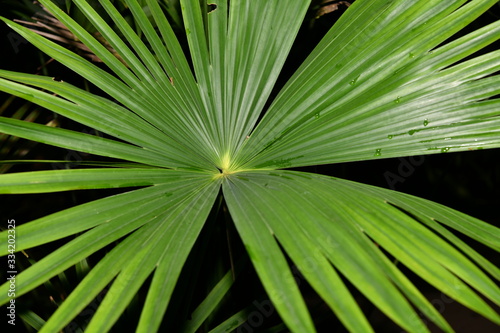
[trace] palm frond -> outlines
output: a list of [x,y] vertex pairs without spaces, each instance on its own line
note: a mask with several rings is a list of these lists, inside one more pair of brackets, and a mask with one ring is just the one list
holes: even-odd
[[[500,20],[457,38],[453,36],[495,4],[495,0],[393,0],[357,0],[348,8],[272,102],[269,98],[311,2],[299,0],[240,0],[159,2],[152,0],[101,1],[99,10],[86,0],[72,1],[93,29],[88,29],[50,0],[40,0],[52,16],[43,25],[54,39],[56,33],[79,42],[79,47],[103,62],[98,66],[70,50],[11,20],[0,18],[29,42],[97,87],[96,93],[48,77],[0,70],[0,89],[104,133],[101,137],[0,116],[1,133],[118,160],[83,163],[81,169],[0,174],[0,194],[22,194],[110,188],[142,187],[66,209],[16,227],[16,252],[71,237],[64,244],[19,274],[16,296],[22,296],[105,248],[110,248],[42,327],[41,332],[62,331],[96,296],[106,294],[85,330],[92,332],[109,332],[145,283],[147,292],[136,330],[148,332],[160,331],[181,271],[204,225],[218,195],[223,195],[232,220],[266,292],[284,323],[269,329],[278,331],[286,325],[294,332],[316,332],[315,324],[290,266],[290,261],[350,332],[374,332],[353,291],[352,286],[403,329],[413,333],[430,331],[416,312],[422,313],[446,333],[454,330],[404,272],[410,270],[435,288],[498,325],[500,317],[484,299],[500,305],[500,270],[469,245],[464,235],[499,252],[500,242],[498,228],[444,206],[409,195],[326,176],[274,169],[340,162],[500,147],[500,51],[477,53],[500,38]],[[218,276],[190,320],[176,324],[188,332],[196,331],[232,287],[231,274]],[[251,307],[245,305],[221,317],[214,333],[241,326]],[[180,5],[188,48],[184,48],[174,25],[181,21],[176,7]],[[0,286],[0,304],[8,302],[9,282]],[[318,16],[348,2],[340,1],[320,7]],[[38,327],[44,320],[29,312],[25,320]],[[2,231],[0,241],[7,244],[9,231]],[[123,5],[131,16],[120,14]],[[4,246],[0,254],[10,253]]]
[[244,164],[243,168],[280,168],[392,157],[499,147],[498,99],[488,100],[499,93],[498,76],[491,76],[499,70],[498,50],[463,62],[458,62],[496,40],[500,37],[500,22],[496,22],[449,43],[441,44],[493,5],[497,1],[472,1],[466,4],[461,0],[429,4],[419,1],[411,5],[406,1],[382,2],[356,1],[328,33],[276,99],[238,157],[238,162]]
[[[369,331],[369,326],[362,325],[359,318],[363,318],[342,282],[336,274],[336,269],[378,307],[403,328],[413,332],[427,331],[420,321],[409,320],[417,316],[405,297],[445,331],[452,331],[440,315],[380,249],[386,250],[399,261],[446,294],[494,321],[500,323],[500,317],[479,297],[467,285],[471,286],[496,303],[500,303],[500,289],[466,257],[425,227],[419,221],[397,208],[399,204],[406,208],[412,207],[415,201],[426,203],[429,216],[425,218],[427,225],[438,224],[434,219],[445,211],[447,216],[459,214],[450,209],[409,196],[399,195],[394,203],[385,196],[391,197],[391,191],[379,189],[372,191],[369,186],[318,175],[284,171],[260,172],[240,173],[223,185],[224,193],[235,222],[260,277],[274,302],[279,304],[280,300],[273,299],[273,294],[287,295],[294,290],[289,286],[290,272],[278,266],[276,256],[282,256],[281,250],[273,243],[278,241],[314,288],[322,295],[350,331],[356,332]],[[477,228],[495,228],[468,217],[461,217]],[[498,234],[480,233],[492,243],[499,245]],[[289,327],[294,327],[295,323],[282,314],[285,321]],[[277,240],[263,242],[263,236],[273,240],[273,235]],[[295,318],[293,310],[288,310],[288,316]],[[326,292],[325,287],[334,288],[335,292]],[[498,275],[498,269],[494,268],[490,271]],[[380,245],[376,247],[373,241]]]

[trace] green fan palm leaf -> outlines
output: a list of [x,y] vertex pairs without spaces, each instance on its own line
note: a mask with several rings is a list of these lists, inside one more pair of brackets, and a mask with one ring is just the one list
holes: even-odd
[[[82,163],[78,169],[34,171],[0,175],[0,194],[30,194],[95,189],[126,188],[125,192],[81,204],[16,226],[16,251],[27,250],[59,240],[68,241],[17,275],[16,296],[24,295],[90,256],[109,248],[46,322],[40,332],[63,331],[101,293],[107,294],[85,329],[90,332],[109,332],[141,291],[147,289],[137,321],[137,332],[154,332],[169,324],[194,333],[204,322],[216,331],[239,326],[251,307],[243,306],[227,315],[214,315],[231,294],[231,274],[215,276],[206,299],[198,306],[186,303],[186,312],[195,309],[192,321],[181,316],[177,324],[165,320],[177,313],[172,301],[183,290],[179,278],[190,262],[189,255],[211,224],[206,222],[218,195],[226,201],[217,218],[225,214],[226,226],[233,223],[267,295],[286,326],[293,332],[316,332],[317,318],[299,288],[295,268],[350,332],[374,332],[353,287],[403,329],[410,332],[430,331],[419,317],[419,311],[445,332],[454,332],[451,326],[404,272],[409,270],[438,290],[499,325],[500,316],[484,299],[500,306],[499,269],[465,241],[460,233],[499,252],[500,234],[498,228],[447,207],[418,197],[327,176],[279,169],[322,164],[500,147],[500,51],[492,51],[474,55],[500,38],[500,20],[459,37],[454,36],[497,2],[490,0],[392,0],[356,0],[338,20],[273,100],[269,100],[309,6],[310,1],[251,0],[179,1],[186,35],[178,38],[167,17],[180,21],[171,2],[162,7],[156,0],[125,0],[136,25],[131,25],[110,0],[99,1],[114,26],[85,0],[72,1],[116,54],[50,0],[39,1],[107,67],[97,66],[75,53],[6,18],[1,19],[26,40],[97,87],[96,93],[47,77],[0,70],[0,89],[103,133],[103,137],[1,117],[0,132],[59,147],[120,160]],[[9,302],[9,282],[0,286],[0,303]],[[0,232],[1,243],[8,243],[9,231]],[[5,246],[0,252],[3,256],[10,253]]]
[[[168,167],[183,166],[183,164],[179,164],[169,156],[165,157],[147,149],[92,135],[63,129],[50,127],[33,123],[8,118],[0,117],[1,126],[4,133],[60,147],[98,155],[116,158],[162,167]],[[195,163],[187,165],[193,167]]]
[[[474,114],[474,123],[487,122],[489,126],[498,128],[498,124],[490,119],[492,111],[490,105],[481,107],[473,102],[498,95],[498,78],[474,82],[499,70],[497,51],[449,68],[453,63],[478,49],[478,44],[491,43],[499,38],[499,22],[491,24],[472,36],[468,35],[455,42],[452,49],[447,45],[432,50],[463,26],[449,24],[463,18],[466,23],[478,16],[488,4],[483,1],[472,2],[453,12],[463,1],[442,3],[438,6],[420,6],[422,13],[417,18],[418,5],[407,9],[407,1],[397,1],[387,6],[395,6],[385,16],[360,17],[362,25],[355,30],[344,27],[342,19],[349,20],[349,15],[345,15],[331,30],[282,91],[244,148],[243,159],[248,159],[260,150],[258,157],[244,165],[250,167],[288,167],[440,152],[482,148],[494,145],[496,133],[475,132],[476,126],[464,127],[464,132],[452,136],[445,132],[451,125],[454,132],[458,123],[469,125],[463,104],[476,107],[478,114]],[[396,28],[397,21],[411,19],[413,26],[406,27],[410,32]],[[381,31],[370,29],[371,25],[386,29]],[[464,143],[464,135],[476,139]],[[398,15],[398,20],[393,20],[391,15]],[[372,6],[361,2],[359,6]],[[356,17],[345,24],[352,24]],[[340,35],[348,40],[342,41]]]

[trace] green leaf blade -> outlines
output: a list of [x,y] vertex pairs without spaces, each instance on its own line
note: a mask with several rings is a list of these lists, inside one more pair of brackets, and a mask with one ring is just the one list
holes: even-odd
[[[44,171],[28,172],[0,175],[0,193],[10,194],[15,193],[42,193],[75,190],[144,186],[159,184],[170,181],[175,174],[178,178],[187,174],[164,169],[158,169],[124,168],[118,169],[110,168],[108,169],[84,169]],[[86,179],[83,184],[81,179]]]
[[[228,180],[247,196],[245,201],[253,203],[246,208],[249,221],[261,220],[282,244],[293,260],[298,260],[297,251],[306,244],[296,233],[303,233],[311,241],[318,245],[324,254],[340,272],[395,322],[411,331],[426,331],[422,324],[409,318],[418,318],[392,283],[396,284],[421,310],[446,331],[451,331],[450,327],[409,281],[390,265],[387,259],[372,242],[371,238],[400,261],[436,287],[468,307],[497,323],[500,317],[473,291],[462,280],[496,303],[499,299],[500,291],[496,285],[464,256],[444,242],[437,236],[401,212],[391,211],[384,199],[376,190],[366,192],[363,185],[323,176],[280,171],[242,172]],[[408,205],[411,201],[398,197],[398,201]],[[452,211],[447,209],[441,213],[451,216]],[[482,226],[470,220],[475,227]],[[310,254],[315,252],[302,250]]]
[[[200,181],[210,179],[210,176],[195,173],[166,170],[160,185],[136,190],[104,198],[67,209],[24,224],[16,228],[18,237],[16,241],[16,250],[18,251],[30,248],[75,234],[100,225],[115,218],[124,218],[125,212],[134,212],[136,208],[145,205],[163,195],[165,201],[169,197],[182,196],[184,191],[192,191]],[[7,232],[0,232],[0,240],[7,242]],[[7,248],[0,250],[1,255],[7,255]],[[126,204],[131,205],[126,210],[122,207]],[[66,221],[79,221],[79,223],[70,223]]]
[[271,232],[261,219],[254,220],[253,223],[249,223],[253,216],[252,212],[244,209],[242,205],[248,202],[247,194],[241,191],[241,184],[225,181],[223,185],[224,194],[237,229],[243,241],[257,272],[269,295],[271,300],[287,325],[295,332],[315,332],[314,326],[311,319],[304,302],[300,294],[291,271],[278,245]]
[[[245,144],[238,161],[243,163],[242,168],[278,168],[445,152],[500,147],[498,131],[481,131],[481,127],[498,128],[498,121],[485,115],[487,107],[474,109],[477,113],[471,116],[465,110],[472,110],[475,103],[498,95],[498,76],[486,77],[498,71],[498,52],[470,59],[465,63],[446,67],[498,39],[500,26],[497,22],[472,33],[432,51],[449,36],[492,6],[494,1],[473,1],[456,10],[464,1],[457,1],[442,3],[417,1],[411,5],[401,1],[390,3],[379,1],[358,1],[346,11],[345,20],[356,20],[366,16],[368,11],[377,6],[379,15],[365,19],[355,31],[350,31],[343,16],[336,24],[276,99],[261,123]],[[403,30],[393,27],[398,20],[410,20]],[[451,135],[450,127],[461,132],[456,137]],[[375,25],[378,30],[364,31],[371,25]],[[489,114],[498,113],[490,109]],[[447,31],[442,34],[435,31]]]

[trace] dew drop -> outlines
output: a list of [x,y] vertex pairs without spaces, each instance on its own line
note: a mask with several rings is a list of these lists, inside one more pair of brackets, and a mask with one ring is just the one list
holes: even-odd
[[351,85],[357,84],[356,83],[359,77],[359,75],[348,83]]
[[316,113],[314,117],[316,118],[314,119],[319,119],[320,117],[320,113],[318,113],[320,112]]
[[415,56],[413,53],[409,53],[409,57],[412,58],[416,57]]
[[381,156],[381,149],[376,149],[374,156]]
[[393,137],[393,135],[388,135],[387,137],[388,139],[392,139]]
[[429,123],[428,119],[424,119],[423,124],[425,126],[427,126]]
[[408,133],[409,135],[413,135],[416,131],[417,130],[409,130]]
[[401,101],[399,95],[394,101],[394,103],[399,104],[400,102]]
[[451,149],[449,147],[445,147],[441,149],[441,152],[444,153],[449,151]]

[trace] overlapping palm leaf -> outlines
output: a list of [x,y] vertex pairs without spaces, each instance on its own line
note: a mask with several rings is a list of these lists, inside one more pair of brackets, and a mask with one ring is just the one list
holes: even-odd
[[[221,188],[235,224],[264,287],[285,324],[294,332],[315,332],[314,323],[292,275],[285,253],[348,329],[353,332],[373,331],[346,284],[347,280],[401,327],[410,332],[428,332],[415,308],[447,332],[453,331],[440,314],[388,257],[387,253],[450,297],[499,324],[500,316],[485,303],[483,296],[500,305],[499,270],[449,230],[454,229],[498,251],[500,239],[497,228],[443,206],[403,194],[324,176],[276,169],[280,168],[398,156],[500,147],[500,88],[500,52],[495,51],[474,57],[469,56],[500,38],[500,21],[449,42],[444,42],[496,3],[490,0],[418,1],[356,1],[337,22],[266,110],[265,106],[309,5],[308,1],[250,0],[204,2],[183,0],[181,6],[190,53],[186,56],[159,4],[152,0],[146,0],[154,25],[136,0],[125,1],[142,33],[138,35],[108,0],[100,2],[120,32],[114,31],[85,0],[73,1],[118,54],[118,58],[49,0],[40,2],[110,69],[106,72],[74,53],[9,20],[2,19],[24,38],[98,87],[106,97],[100,97],[72,85],[39,76],[0,70],[0,88],[111,136],[106,138],[0,117],[1,132],[57,146],[137,163],[130,166],[110,163],[103,168],[7,174],[0,176],[0,193],[34,193],[135,186],[146,187],[74,207],[17,227],[17,251],[84,232],[18,276],[18,295],[22,295],[109,244],[124,238],[97,264],[44,326],[43,332],[61,331],[104,288],[111,284],[101,305],[86,329],[93,332],[109,331],[149,275],[153,276],[137,330],[151,333],[159,328],[180,271]],[[6,284],[0,287],[1,302],[7,302]]]

